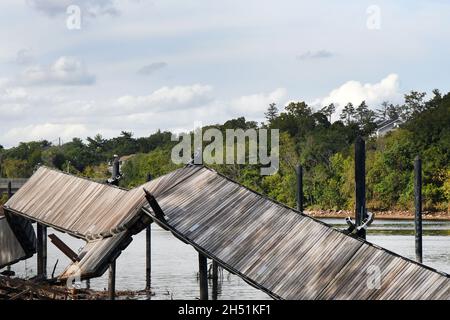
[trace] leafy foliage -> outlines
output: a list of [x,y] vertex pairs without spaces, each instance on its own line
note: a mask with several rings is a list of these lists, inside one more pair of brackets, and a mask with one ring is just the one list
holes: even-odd
[[[275,128],[280,130],[280,170],[272,176],[260,176],[259,165],[251,164],[212,164],[213,168],[246,186],[291,206],[295,206],[295,188],[296,180],[295,167],[299,162],[304,168],[304,203],[311,207],[327,209],[351,209],[354,204],[354,158],[353,143],[358,135],[364,136],[367,142],[366,178],[368,207],[372,209],[411,209],[413,204],[413,160],[419,154],[423,160],[423,193],[425,210],[449,210],[450,188],[450,94],[443,95],[435,89],[431,98],[425,101],[425,93],[412,91],[406,95],[404,105],[393,105],[387,101],[378,106],[368,106],[364,101],[358,106],[348,103],[343,108],[338,121],[331,121],[337,107],[333,103],[317,111],[303,102],[292,102],[280,111],[275,104],[270,104],[265,115],[267,122],[259,125],[242,117],[226,121],[223,125],[217,124],[207,127],[219,129],[225,138],[226,129]],[[77,138],[60,146],[45,141],[22,142],[18,146],[8,149],[0,148],[0,176],[9,178],[30,176],[37,165],[43,164],[76,174],[99,180],[107,179],[110,174],[107,163],[115,155],[135,155],[122,166],[123,179],[120,184],[124,187],[134,187],[146,181],[149,174],[154,178],[176,169],[170,158],[172,148],[177,142],[171,141],[172,133],[159,131],[147,137],[134,138],[132,133],[123,131],[118,137],[106,139],[99,135],[82,140]],[[404,122],[399,128],[379,138],[373,135],[379,122],[401,118]],[[225,156],[225,149],[220,156]]]

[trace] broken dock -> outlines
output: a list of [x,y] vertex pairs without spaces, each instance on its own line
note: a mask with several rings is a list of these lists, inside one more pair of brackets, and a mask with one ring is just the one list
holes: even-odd
[[[4,206],[5,217],[0,217],[0,267],[12,264],[37,252],[41,276],[45,278],[46,228],[53,228],[85,241],[86,245],[78,256],[59,243],[59,248],[71,257],[72,262],[53,280],[61,282],[71,277],[86,279],[101,276],[109,269],[111,277],[110,285],[114,287],[114,262],[132,240],[132,236],[144,230],[153,222],[170,231],[177,238],[196,249],[199,255],[200,285],[201,298],[207,298],[205,263],[207,259],[245,280],[249,284],[277,299],[450,299],[450,279],[449,275],[370,243],[363,238],[348,234],[247,188],[204,166],[189,165],[130,190],[95,182],[41,166]],[[381,279],[379,286],[370,286],[376,273]],[[30,223],[38,223],[37,235],[30,232]]]

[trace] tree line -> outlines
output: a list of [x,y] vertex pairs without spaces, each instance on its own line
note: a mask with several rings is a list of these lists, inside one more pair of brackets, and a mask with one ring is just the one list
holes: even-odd
[[[363,102],[356,106],[350,103],[345,105],[335,121],[331,120],[336,111],[335,103],[316,110],[304,102],[292,102],[280,111],[275,103],[268,106],[263,124],[248,120],[242,117],[206,127],[214,127],[225,133],[225,129],[275,128],[280,130],[280,170],[274,175],[261,177],[258,165],[238,164],[233,165],[215,164],[210,167],[245,185],[290,206],[295,206],[295,165],[302,164],[304,168],[304,202],[309,208],[322,209],[352,209],[354,204],[354,157],[353,146],[357,136],[363,136],[366,140],[367,207],[373,210],[400,209],[411,209],[413,205],[413,161],[416,154],[423,158],[423,193],[425,210],[449,211],[450,189],[450,93],[443,95],[437,90],[433,90],[431,98],[427,99],[424,92],[412,91],[404,96],[403,104],[384,102],[374,108]],[[149,173],[155,178],[177,168],[170,158],[172,148],[177,142],[171,141],[171,132],[159,130],[147,137],[134,138],[131,132],[122,131],[119,137],[106,139],[99,135],[84,139],[76,138],[61,145],[55,145],[46,140],[20,143],[17,147],[5,149],[0,146],[0,176],[9,178],[30,176],[37,165],[43,164],[78,175],[96,179],[108,179],[108,163],[115,153],[120,156],[134,154],[122,167],[123,177],[120,183],[124,187],[130,188],[145,182]],[[381,137],[375,135],[377,127],[385,120],[397,120],[401,122],[399,128]]]

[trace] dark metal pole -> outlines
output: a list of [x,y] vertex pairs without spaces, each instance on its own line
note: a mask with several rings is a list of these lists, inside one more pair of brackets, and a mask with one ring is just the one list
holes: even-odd
[[[146,291],[151,291],[151,225],[148,225],[146,229],[146,287]],[[147,176],[147,181],[151,181],[152,177],[149,173]]]
[[297,190],[296,194],[297,206],[297,210],[301,212],[303,212],[303,168],[301,165],[297,165],[296,171],[297,181]]
[[203,254],[199,252],[198,258],[199,260],[199,273],[200,293],[200,300],[208,300],[208,290],[207,269],[207,258]]
[[414,167],[415,181],[414,185],[415,195],[415,244],[416,260],[422,264],[422,162],[419,156],[415,157]]
[[214,259],[212,262],[212,283],[213,281],[212,290],[212,298],[213,300],[217,300],[218,292],[218,264]]
[[[366,217],[366,206],[365,177],[365,141],[359,136],[358,136],[355,143],[355,214],[356,226],[362,225],[364,220]],[[366,232],[363,228],[358,235],[365,240],[366,236]]]
[[39,278],[46,278],[47,276],[47,227],[39,223],[37,223],[37,274]]
[[115,292],[116,272],[116,261],[114,260],[109,266],[109,273],[108,286],[108,290],[109,300],[115,300]]

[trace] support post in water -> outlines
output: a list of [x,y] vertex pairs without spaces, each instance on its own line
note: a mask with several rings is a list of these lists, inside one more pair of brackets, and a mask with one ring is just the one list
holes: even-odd
[[[8,181],[7,188],[8,199],[10,199],[12,196],[12,182],[10,181]],[[11,271],[11,266],[9,265],[8,264],[7,269],[8,272]]]
[[[366,212],[366,208],[365,173],[365,141],[359,136],[358,136],[355,143],[355,204],[355,218],[357,227],[362,225],[367,216]],[[366,238],[366,233],[365,229],[360,229],[358,236],[364,239]]]
[[200,296],[200,300],[208,300],[208,292],[207,265],[207,258],[203,254],[199,252],[198,254],[199,264],[199,276]]
[[415,246],[416,260],[420,263],[422,263],[422,162],[419,156],[415,158],[414,166],[415,184],[414,182],[415,200]]
[[44,280],[47,276],[47,227],[39,223],[37,223],[37,272],[38,278],[44,278]]
[[12,182],[10,181],[8,181],[7,188],[8,198],[9,200],[12,196]]
[[212,262],[212,300],[217,300],[218,294],[218,264],[214,259]]
[[109,271],[108,288],[108,292],[109,300],[115,300],[115,293],[116,273],[116,260],[114,260],[109,266]]
[[[149,292],[151,291],[151,225],[148,225],[146,229],[146,286],[145,290]],[[147,181],[151,181],[152,177],[149,173],[147,176]]]
[[303,168],[301,165],[297,165],[296,169],[297,185],[296,199],[297,201],[297,210],[301,212],[303,212]]

